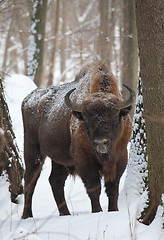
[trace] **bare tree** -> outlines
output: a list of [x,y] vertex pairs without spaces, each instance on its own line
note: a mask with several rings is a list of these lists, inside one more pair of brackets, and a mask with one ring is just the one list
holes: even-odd
[[[105,0],[101,1],[93,0],[89,1],[85,0],[81,1],[80,0],[64,1],[66,0],[50,1],[32,0],[26,1],[22,0],[18,1],[13,0],[9,1],[3,1],[0,7],[0,12],[2,10],[0,17],[0,24],[2,49],[2,53],[4,57],[1,61],[7,73],[26,73],[34,79],[36,74],[36,81],[38,86],[43,85],[47,85],[48,80],[54,78],[58,80],[54,83],[57,84],[62,80],[64,75],[66,77],[65,81],[70,81],[76,73],[85,63],[99,58],[106,62],[113,67],[116,74],[119,77],[121,62],[123,58],[121,53],[124,48],[121,44],[124,37],[130,41],[128,33],[124,34],[123,29],[123,2],[116,0]],[[127,60],[124,64],[124,69],[127,64],[130,71],[129,58],[127,57]],[[58,63],[60,63],[58,70],[59,76],[54,71]],[[31,40],[29,45],[28,43],[29,35]],[[38,19],[37,25],[34,18]],[[42,7],[44,3],[48,7]],[[35,12],[37,7],[41,9]],[[56,74],[53,78],[52,74]],[[39,21],[40,16],[42,21]],[[60,60],[57,63],[56,59]],[[52,84],[52,79],[49,83]],[[60,7],[60,14],[58,10]],[[41,37],[43,33],[45,36]],[[30,23],[32,18],[32,23]]]
[[164,36],[163,26],[164,20],[164,7],[163,0],[146,0],[144,1],[140,0],[136,0],[136,15],[138,34],[138,39],[140,62],[140,66],[141,76],[143,84],[143,101],[145,113],[145,116],[147,139],[148,167],[148,179],[149,199],[148,204],[144,211],[142,215],[143,223],[149,224],[153,221],[158,207],[162,202],[162,195],[164,192],[164,100],[164,95],[163,91],[164,87],[164,80],[163,82],[164,70],[163,66],[164,64],[164,40],[163,42]]
[[30,41],[28,50],[27,69],[27,75],[33,79],[37,86],[40,86],[41,82],[43,67],[43,62],[44,44],[45,28],[46,16],[47,4],[47,0],[34,0],[33,3],[32,17],[31,26],[31,30]]
[[7,173],[9,182],[10,183],[9,190],[11,193],[11,198],[12,202],[16,202],[16,199],[18,195],[23,193],[22,181],[23,175],[24,170],[23,169],[21,158],[20,159],[18,148],[15,139],[15,135],[12,128],[11,118],[10,117],[8,108],[4,95],[3,87],[2,83],[2,79],[0,77],[0,110],[1,108],[0,115],[0,175],[1,175],[5,172]]
[[61,37],[60,54],[60,67],[61,73],[62,79],[61,77],[61,82],[64,82],[65,80],[65,74],[64,74],[66,66],[66,37],[65,37],[67,22],[67,2],[66,0],[62,0],[62,23],[61,32],[62,36]]
[[54,36],[54,40],[52,52],[52,57],[51,61],[50,65],[51,64],[49,76],[48,83],[48,85],[52,85],[53,83],[55,68],[56,64],[56,60],[58,47],[59,29],[59,25],[60,11],[61,0],[57,0],[56,7],[55,21]]
[[123,13],[123,44],[122,48],[123,54],[122,81],[123,82],[128,85],[136,91],[137,90],[138,70],[138,55],[137,36],[136,26],[135,7],[135,0],[124,0]]
[[3,72],[2,79],[4,75],[4,74],[6,71],[7,64],[8,52],[10,44],[11,31],[14,19],[14,8],[12,5],[12,16],[10,20],[9,27],[8,29],[5,43],[3,60],[2,67],[2,74]]
[[109,0],[99,0],[100,18],[99,36],[98,47],[98,52],[99,54],[101,59],[105,62],[110,65],[111,59],[110,60],[109,45],[110,38],[109,27]]
[[29,21],[31,13],[30,7],[32,0],[24,2],[23,0],[18,1],[12,0],[10,1],[1,1],[0,6],[0,30],[1,52],[1,59],[0,57],[1,71],[4,73],[21,73],[25,74],[26,69],[27,53],[27,45],[28,41],[27,41],[29,34],[29,25],[30,27]]

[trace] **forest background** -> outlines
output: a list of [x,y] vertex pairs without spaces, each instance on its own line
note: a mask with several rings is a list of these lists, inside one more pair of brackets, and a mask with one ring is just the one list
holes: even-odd
[[[39,52],[39,59],[42,59],[39,69],[40,72],[39,79],[35,76],[35,81],[38,86],[44,86],[52,83],[52,73],[54,85],[67,81],[72,81],[75,75],[83,65],[97,59],[101,59],[110,65],[115,74],[120,80],[125,79],[129,79],[128,85],[133,85],[136,90],[138,66],[137,42],[136,33],[135,10],[134,1],[101,1],[93,0],[89,2],[85,0],[81,1],[68,0],[36,1],[34,5],[32,0],[24,1],[7,1],[3,0],[0,5],[1,53],[1,62],[2,70],[5,74],[20,73],[31,76],[36,74],[29,71],[29,67],[33,52],[38,46]],[[35,38],[29,42],[29,39],[32,39],[31,34]],[[38,8],[38,12],[35,12],[36,8]],[[126,74],[131,74],[128,78]],[[36,26],[39,21],[41,24]]]

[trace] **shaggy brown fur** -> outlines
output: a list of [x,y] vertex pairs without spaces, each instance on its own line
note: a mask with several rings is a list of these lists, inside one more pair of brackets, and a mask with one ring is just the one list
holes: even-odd
[[118,82],[111,72],[107,65],[101,62],[97,62],[86,66],[82,69],[73,82],[56,87],[53,86],[35,90],[25,98],[22,104],[22,109],[24,128],[24,155],[26,167],[25,178],[25,203],[24,207],[23,218],[32,217],[32,211],[31,207],[33,192],[43,164],[45,157],[48,156],[52,159],[52,169],[49,181],[61,216],[69,213],[64,196],[64,185],[68,174],[78,174],[83,181],[91,201],[92,208],[92,212],[97,212],[102,210],[99,202],[99,198],[101,190],[101,177],[104,175],[106,191],[109,200],[108,211],[118,210],[117,205],[119,181],[127,162],[127,145],[130,138],[132,127],[131,119],[128,114],[131,107],[132,101],[128,104],[122,100],[118,87]]
[[108,75],[101,72],[98,72],[98,73],[94,75],[91,81],[91,86],[90,93],[92,94],[98,92],[102,92],[111,93],[118,97],[119,97],[118,83],[116,79],[112,73],[109,73]]

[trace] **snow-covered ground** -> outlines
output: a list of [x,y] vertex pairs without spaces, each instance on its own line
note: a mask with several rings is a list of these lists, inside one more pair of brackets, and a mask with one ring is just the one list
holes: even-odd
[[[68,177],[65,187],[66,199],[69,208],[72,214],[71,216],[59,216],[56,204],[53,198],[48,179],[50,173],[51,165],[50,159],[46,159],[43,169],[34,193],[33,202],[33,212],[34,218],[23,220],[21,218],[23,207],[23,195],[18,197],[19,203],[17,204],[10,203],[10,195],[8,191],[8,184],[5,180],[5,177],[0,177],[0,240],[68,240],[140,240],[164,240],[164,233],[161,228],[161,208],[159,208],[156,218],[150,226],[146,226],[140,223],[136,219],[138,207],[141,199],[136,195],[130,203],[127,201],[125,192],[123,186],[125,177],[125,173],[120,184],[119,212],[107,212],[107,199],[103,188],[100,201],[104,212],[91,214],[91,210],[90,201],[86,193],[84,186],[79,177]],[[23,150],[23,129],[21,115],[21,103],[24,97],[36,87],[32,81],[26,77],[21,75],[14,75],[6,79],[5,86],[5,92],[18,144],[22,156]]]

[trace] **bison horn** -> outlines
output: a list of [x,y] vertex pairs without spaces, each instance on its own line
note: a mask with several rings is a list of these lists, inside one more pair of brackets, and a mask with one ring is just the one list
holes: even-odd
[[131,88],[124,84],[122,84],[130,93],[130,97],[126,100],[119,102],[119,109],[124,109],[130,107],[133,103],[135,97],[135,93]]
[[76,88],[72,89],[70,91],[69,90],[65,96],[65,100],[64,98],[66,106],[72,110],[73,111],[78,112],[82,112],[82,106],[79,104],[71,102],[70,97],[71,94],[73,94],[71,93],[77,89]]

